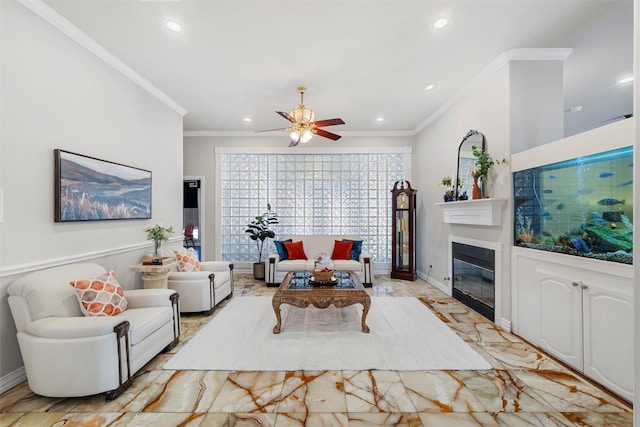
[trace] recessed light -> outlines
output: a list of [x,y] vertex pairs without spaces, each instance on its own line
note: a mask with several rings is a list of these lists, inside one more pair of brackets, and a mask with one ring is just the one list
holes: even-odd
[[165,25],[166,25],[168,29],[174,32],[181,32],[184,30],[182,26],[178,22],[174,21],[167,21]]
[[583,110],[583,106],[579,105],[577,106],[571,107],[570,110],[572,112],[579,112]]
[[442,17],[433,22],[433,28],[437,30],[441,29],[445,27],[449,24],[449,22],[448,18]]
[[246,117],[242,120],[245,122],[252,122],[252,119],[248,117]]
[[433,84],[427,84],[423,86],[423,88],[425,91],[429,91],[435,88],[435,85]]
[[382,122],[384,121],[384,117],[377,117],[376,120],[378,122]]
[[623,78],[618,81],[617,83],[620,84],[624,84],[632,82],[634,79],[634,77],[632,76],[624,78]]

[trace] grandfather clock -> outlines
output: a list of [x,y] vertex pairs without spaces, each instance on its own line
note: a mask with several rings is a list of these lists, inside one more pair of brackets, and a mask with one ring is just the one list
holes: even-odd
[[413,190],[409,182],[404,180],[395,182],[392,192],[392,262],[391,277],[406,280],[416,280],[417,276],[415,257],[415,220],[416,198],[417,190]]

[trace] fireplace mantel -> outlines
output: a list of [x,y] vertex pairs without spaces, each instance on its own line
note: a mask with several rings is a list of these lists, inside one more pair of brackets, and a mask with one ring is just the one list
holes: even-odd
[[442,209],[445,223],[491,226],[497,226],[502,224],[502,212],[506,199],[489,198],[471,200],[439,203],[435,203]]

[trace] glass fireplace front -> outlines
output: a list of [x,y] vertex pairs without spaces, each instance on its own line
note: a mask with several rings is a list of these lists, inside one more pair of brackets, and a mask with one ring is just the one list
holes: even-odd
[[493,322],[495,314],[495,250],[454,242],[452,242],[453,297],[462,302]]

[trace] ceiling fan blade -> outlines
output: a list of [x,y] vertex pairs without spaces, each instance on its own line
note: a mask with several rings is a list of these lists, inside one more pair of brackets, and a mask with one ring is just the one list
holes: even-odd
[[341,136],[330,132],[328,132],[322,129],[313,129],[313,131],[312,132],[318,135],[335,141],[341,138]]
[[338,118],[333,118],[335,119],[329,119],[325,120],[315,121],[314,124],[316,127],[320,127],[338,125],[345,124],[345,123],[342,119]]
[[276,129],[260,130],[254,131],[254,133],[266,132],[275,131],[285,130],[289,128],[274,128]]
[[280,115],[290,122],[293,123],[295,123],[294,119],[288,113],[284,112],[276,111],[276,113]]

